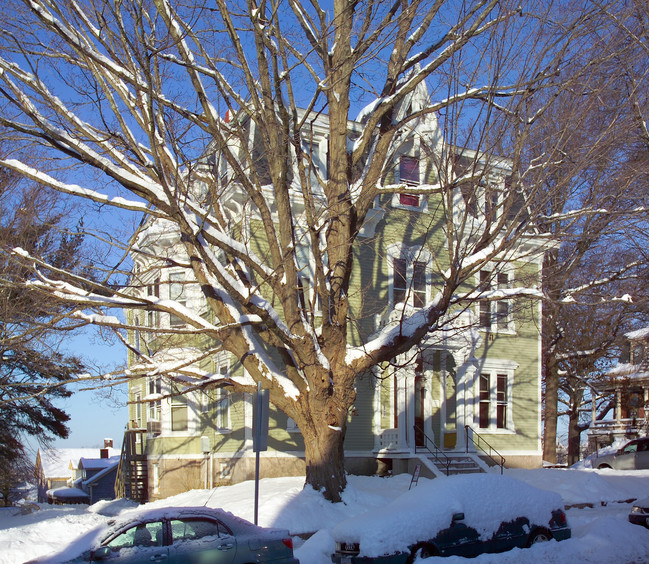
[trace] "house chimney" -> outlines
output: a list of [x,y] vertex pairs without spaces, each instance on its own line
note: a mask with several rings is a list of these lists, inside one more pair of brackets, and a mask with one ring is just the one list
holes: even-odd
[[112,448],[113,446],[113,439],[111,438],[105,438],[104,441],[104,448]]
[[109,449],[107,448],[104,448],[100,449],[100,457],[101,459],[105,459],[109,458]]

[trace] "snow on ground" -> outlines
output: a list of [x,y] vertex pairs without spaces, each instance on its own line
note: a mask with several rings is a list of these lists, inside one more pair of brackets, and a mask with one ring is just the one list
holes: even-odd
[[[568,541],[543,543],[522,551],[518,549],[500,555],[485,555],[465,561],[478,564],[494,563],[563,563],[568,562],[638,564],[649,562],[649,530],[629,523],[626,519],[631,507],[629,499],[649,496],[649,471],[600,471],[588,469],[541,469],[537,470],[507,470],[508,475],[536,487],[558,493],[569,508],[567,514],[573,537]],[[350,476],[342,504],[329,504],[315,491],[303,488],[303,478],[263,479],[260,484],[259,525],[288,528],[293,535],[315,533],[306,542],[295,536],[296,555],[302,564],[329,564],[334,545],[332,529],[343,520],[369,511],[379,514],[381,508],[407,492],[410,484],[410,475],[401,475],[390,478]],[[64,561],[87,549],[96,534],[95,529],[105,523],[113,516],[132,509],[134,505],[120,502],[101,502],[92,506],[49,506],[43,503],[40,510],[25,515],[17,508],[0,509],[0,564],[15,564],[42,557],[57,555],[55,561]],[[251,521],[254,515],[254,482],[207,490],[196,490],[149,504],[148,507],[203,505],[223,508]],[[426,564],[464,562],[463,558],[433,558],[425,560]],[[429,489],[425,479],[419,478],[419,492]]]

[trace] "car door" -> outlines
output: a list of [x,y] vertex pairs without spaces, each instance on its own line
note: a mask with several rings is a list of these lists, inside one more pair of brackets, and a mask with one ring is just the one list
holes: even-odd
[[134,524],[126,528],[111,539],[103,543],[101,548],[97,551],[94,561],[103,562],[109,562],[117,564],[149,564],[159,562],[167,562],[168,556],[168,547],[163,545],[163,521],[152,521]]
[[614,464],[614,468],[620,470],[632,470],[636,468],[636,457],[638,445],[637,441],[632,441],[622,448],[615,457]]
[[635,469],[649,469],[649,441],[642,440],[638,442],[638,447],[635,458]]
[[452,523],[450,527],[439,532],[435,538],[434,543],[438,548],[442,556],[448,556],[453,555],[465,557],[474,557],[483,552],[484,548],[483,544],[480,540],[477,531],[463,523],[464,514],[457,514],[453,516]]
[[169,549],[169,564],[233,564],[237,550],[236,540],[231,531],[220,521],[201,517],[188,517],[170,520],[171,542]]
[[484,552],[502,552],[510,550],[515,547],[522,548],[526,546],[530,531],[529,520],[521,517],[511,521],[502,523],[492,538],[486,542],[487,548]]

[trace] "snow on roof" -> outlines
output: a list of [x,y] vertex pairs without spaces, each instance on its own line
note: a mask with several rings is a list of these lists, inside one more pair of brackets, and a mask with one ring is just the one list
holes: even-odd
[[[53,448],[54,449],[39,450],[41,463],[45,478],[70,477],[72,468],[77,468],[81,459],[100,459],[100,448],[69,448],[65,449]],[[115,456],[120,454],[119,450],[113,448],[109,448],[109,456]]]
[[82,483],[85,487],[100,480],[102,477],[111,472],[118,466],[119,462],[119,457],[115,461],[88,479],[83,481]]
[[526,516],[532,524],[546,526],[552,517],[552,511],[564,507],[561,496],[555,493],[541,490],[510,477],[490,474],[474,474],[433,480],[405,493],[386,506],[373,510],[358,518],[354,517],[339,524],[332,531],[335,541],[360,542],[360,556],[374,557],[408,550],[409,546],[423,539],[432,538],[439,531],[450,526],[453,513],[464,513],[464,524],[474,528],[483,539],[490,538],[502,523]]
[[49,490],[47,492],[48,497],[59,498],[59,499],[66,498],[76,498],[80,497],[89,498],[89,494],[81,489],[73,487],[62,487]]
[[614,367],[613,367],[607,372],[607,376],[614,380],[627,378],[630,379],[649,379],[649,371],[647,371],[645,364],[640,365],[628,363],[619,363]]
[[119,462],[120,456],[121,455],[117,454],[109,457],[110,458],[97,458],[96,456],[92,458],[81,457],[79,460],[79,468],[92,469],[103,469],[109,466],[111,466]]
[[631,340],[646,338],[649,338],[649,327],[645,327],[625,334],[626,337]]

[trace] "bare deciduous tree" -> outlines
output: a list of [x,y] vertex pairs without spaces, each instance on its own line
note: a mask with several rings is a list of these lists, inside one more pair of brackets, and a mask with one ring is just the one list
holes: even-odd
[[[187,328],[169,334],[202,335],[238,358],[250,378],[231,381],[238,391],[252,391],[257,381],[270,390],[271,401],[297,422],[306,442],[307,482],[337,501],[344,487],[343,444],[348,413],[355,400],[354,379],[411,348],[477,299],[503,298],[478,287],[475,276],[483,266],[512,260],[544,240],[540,226],[554,192],[547,192],[537,171],[548,168],[556,154],[542,153],[523,165],[521,142],[553,101],[536,103],[536,95],[553,86],[590,19],[572,3],[538,3],[496,0],[475,2],[425,1],[383,3],[336,0],[327,9],[316,2],[172,2],[168,0],[89,0],[80,3],[51,0],[16,1],[2,32],[0,121],[23,146],[0,164],[61,192],[143,217],[144,227],[163,222],[180,237],[185,255],[168,258],[198,282],[209,313],[199,316],[176,301],[87,278],[61,284],[55,275],[39,277],[38,288],[77,305],[76,318],[115,329],[126,342],[123,331],[139,328],[103,314],[111,308],[162,312],[180,317]],[[413,192],[430,197],[429,211],[444,234],[444,254],[435,265],[436,295],[375,334],[353,332],[364,312],[354,311],[349,300],[355,246],[381,195],[413,191],[412,187],[386,182],[396,150],[410,133],[434,144],[427,148],[436,167],[435,182],[422,184]],[[328,173],[319,175],[305,143],[319,116],[327,116]],[[317,299],[305,299],[297,242],[306,245],[315,265],[311,283]],[[227,204],[235,188],[255,226],[253,238]],[[486,197],[483,180],[495,172],[509,177],[497,199]],[[198,378],[195,366],[209,351],[164,368]],[[504,143],[495,125],[504,114],[517,117],[513,137]],[[21,155],[35,143],[51,158],[31,167]],[[505,291],[509,297],[541,295],[533,282]],[[130,344],[142,369],[151,369],[159,360]],[[204,166],[216,154],[229,174],[220,177],[218,166]],[[41,258],[15,252],[41,269],[49,266]],[[499,147],[507,147],[511,165],[492,155]],[[136,239],[121,243],[137,259]],[[351,123],[359,100],[368,107]],[[431,93],[408,109],[404,102]],[[315,303],[324,311],[316,324]],[[253,127],[259,144],[248,142]]]

